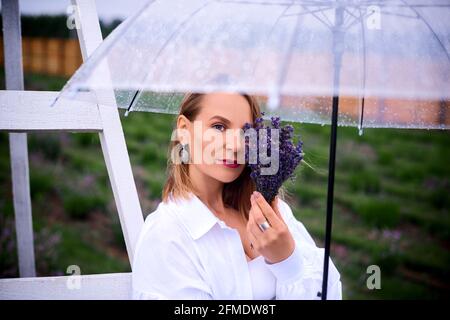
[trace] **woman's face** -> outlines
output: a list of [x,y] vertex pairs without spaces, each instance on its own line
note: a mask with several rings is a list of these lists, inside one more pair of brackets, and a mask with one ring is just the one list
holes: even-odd
[[246,122],[251,123],[253,122],[250,106],[246,99],[239,94],[227,93],[211,93],[203,96],[200,105],[200,111],[195,120],[190,122],[182,115],[178,120],[178,128],[183,127],[190,133],[188,139],[190,154],[190,165],[195,166],[198,171],[219,181],[224,183],[228,183],[237,179],[245,168],[244,159],[244,150],[243,127]]

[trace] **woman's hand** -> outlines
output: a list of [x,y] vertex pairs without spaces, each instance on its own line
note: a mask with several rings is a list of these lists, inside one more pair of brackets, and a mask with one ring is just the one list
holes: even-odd
[[[266,261],[272,264],[279,262],[289,257],[295,248],[295,241],[291,234],[278,209],[278,195],[273,201],[271,207],[260,193],[255,191],[251,197],[251,208],[249,214],[249,220],[247,224],[247,232],[251,242],[253,249],[263,255]],[[264,231],[258,226],[264,222],[267,221],[270,227]]]

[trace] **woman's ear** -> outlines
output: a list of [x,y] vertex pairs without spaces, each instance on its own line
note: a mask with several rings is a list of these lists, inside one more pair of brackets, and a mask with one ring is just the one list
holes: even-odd
[[177,119],[177,129],[187,129],[189,120],[183,115],[179,115]]
[[183,115],[179,115],[177,119],[177,137],[181,144],[185,144],[190,142],[190,129],[191,123],[189,119]]

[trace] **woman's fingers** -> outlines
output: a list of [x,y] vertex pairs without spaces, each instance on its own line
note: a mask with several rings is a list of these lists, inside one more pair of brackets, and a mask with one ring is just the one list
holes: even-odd
[[[249,238],[258,252],[264,256],[266,260],[272,263],[284,260],[292,251],[293,246],[295,246],[295,242],[286,225],[283,220],[274,209],[269,206],[267,202],[266,203],[270,208],[265,208],[266,212],[261,208],[254,196],[251,196],[251,207],[249,213],[249,217],[247,225],[247,233],[249,234]],[[267,221],[264,213],[266,213],[268,217],[272,217],[272,226],[265,230],[262,230],[259,225]],[[273,205],[277,205],[277,202],[272,202]]]
[[249,218],[247,226],[247,234],[252,244],[254,250],[255,250],[259,253],[260,244],[262,236],[263,236],[262,232],[256,224],[253,214],[252,210],[250,210],[249,214]]
[[264,198],[259,192],[255,191],[254,194],[254,199],[256,203],[259,207],[262,214],[266,217],[268,221],[271,226],[276,228],[280,226],[282,223],[272,207],[270,206]]
[[263,231],[259,228],[258,223],[256,220],[255,215],[255,206],[257,207],[256,205],[252,205],[252,207],[249,213],[249,229],[252,233],[255,238],[259,239],[262,235]]
[[272,207],[275,212],[280,220],[286,225],[286,224],[283,217],[282,217],[281,213],[279,209],[279,198],[280,197],[276,196],[273,201],[272,203]]
[[[271,226],[271,224],[265,216],[256,202],[255,199],[254,195],[251,195],[251,201],[253,213],[253,217],[259,229],[259,225],[265,222],[268,222]],[[264,232],[261,230],[260,228],[261,232]]]

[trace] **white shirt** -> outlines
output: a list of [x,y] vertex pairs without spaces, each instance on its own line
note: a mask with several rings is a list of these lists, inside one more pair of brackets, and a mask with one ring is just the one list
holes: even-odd
[[249,273],[252,287],[253,299],[258,300],[267,300],[276,298],[276,279],[274,275],[267,266],[264,260],[263,256],[259,255],[259,256],[255,258],[248,262]]
[[[133,299],[220,299],[225,300],[254,299],[260,297],[260,292],[255,296],[249,267],[238,230],[229,227],[212,213],[208,207],[193,193],[189,200],[183,199],[171,200],[167,203],[161,202],[155,211],[147,216],[137,243],[132,269]],[[317,247],[302,223],[295,218],[289,205],[279,198],[279,210],[297,244],[293,252],[287,259],[271,265],[262,258],[263,263],[276,279],[275,292],[275,299],[321,299],[318,295],[322,287],[323,258],[324,254],[323,249]],[[328,299],[342,299],[340,275],[330,258],[328,285]],[[264,296],[271,295],[270,291]]]

